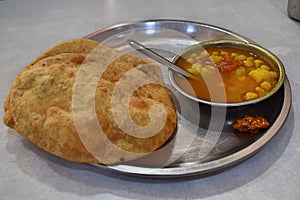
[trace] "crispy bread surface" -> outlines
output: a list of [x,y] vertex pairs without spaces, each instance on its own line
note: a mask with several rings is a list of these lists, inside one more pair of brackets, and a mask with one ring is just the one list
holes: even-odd
[[[105,62],[107,55],[115,55],[117,51],[100,46],[102,54],[96,60],[88,54],[96,46],[94,41],[83,40],[79,39],[57,45],[40,56],[17,75],[13,82],[11,90],[7,97],[4,106],[5,113],[4,122],[38,146],[48,152],[65,159],[77,162],[111,164],[135,159],[152,152],[161,147],[172,135],[176,126],[177,120],[175,108],[171,98],[166,89],[162,84],[162,75],[149,61],[128,55],[123,55],[116,57],[102,74],[95,85],[94,98],[85,100],[94,102],[94,110],[96,121],[105,135],[95,132],[94,119],[87,111],[84,105],[78,108],[74,104],[74,86],[77,80],[76,76],[83,67],[92,67],[101,61]],[[125,130],[133,131],[131,124],[132,122],[138,126],[144,128],[152,124],[151,129],[158,130],[152,135],[143,136],[147,131],[133,136]],[[161,119],[166,119],[160,128],[155,126]],[[82,99],[91,97],[88,93],[81,93]],[[155,112],[150,113],[152,106],[156,106]],[[114,103],[115,96],[121,101]],[[140,66],[149,65],[146,70]],[[124,105],[128,105],[128,110],[125,109]],[[119,116],[116,121],[115,115]],[[122,89],[117,90],[118,86]],[[138,85],[145,82],[146,84]]]

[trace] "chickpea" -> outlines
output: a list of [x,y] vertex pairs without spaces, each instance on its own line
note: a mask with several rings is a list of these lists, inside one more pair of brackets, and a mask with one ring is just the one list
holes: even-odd
[[197,53],[192,53],[190,56],[190,58],[195,58],[197,55]]
[[235,56],[235,60],[243,61],[246,60],[247,57],[246,56],[241,54],[242,55],[239,55]]
[[231,52],[231,56],[235,57],[239,54],[233,52],[232,54]]
[[219,52],[218,51],[215,51],[210,54],[212,55],[217,55],[215,56],[219,55]]
[[246,67],[253,67],[253,62],[250,60],[244,60],[243,63],[244,63]]
[[260,68],[266,70],[270,71],[270,67],[264,64],[260,66]]
[[255,91],[260,95],[258,96],[263,96],[266,92],[264,89],[259,86],[258,85],[255,89]]
[[195,62],[195,59],[190,57],[190,58],[187,59],[187,63],[188,62],[192,64],[196,63]]
[[266,89],[264,90],[270,91],[272,88],[272,86],[270,82],[266,81],[265,81],[260,84],[261,88]]
[[254,60],[254,61],[256,68],[260,67],[260,65],[264,62],[262,60],[258,59]]
[[215,66],[209,65],[205,67],[208,67],[206,68],[212,71],[216,71],[217,70]]
[[235,74],[239,76],[243,76],[242,75],[246,74],[246,69],[243,67],[239,67],[235,70]]
[[200,63],[195,63],[194,65],[193,63],[193,68],[197,70],[198,72],[202,66]]
[[222,56],[212,55],[211,54],[211,59],[216,63],[222,61],[223,59],[223,57]]
[[228,55],[229,53],[225,51],[221,51],[221,55]]
[[190,74],[195,75],[199,73],[197,69],[193,67],[192,68],[188,68],[187,70]]
[[247,92],[244,97],[244,98],[246,101],[255,99],[259,97],[257,93],[251,92]]
[[210,54],[208,52],[204,50],[204,52],[203,50],[200,54],[200,57],[208,56]]
[[251,55],[249,58],[248,56],[246,60],[249,61],[254,62],[254,59]]

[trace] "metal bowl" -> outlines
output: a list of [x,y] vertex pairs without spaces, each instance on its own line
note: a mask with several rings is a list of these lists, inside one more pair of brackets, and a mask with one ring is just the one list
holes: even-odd
[[266,49],[258,45],[251,43],[241,41],[233,40],[209,40],[189,47],[181,53],[173,58],[172,62],[176,64],[179,58],[185,57],[192,52],[198,49],[202,50],[208,47],[214,46],[223,47],[231,47],[249,52],[256,55],[264,60],[271,67],[278,73],[278,80],[275,86],[267,93],[263,96],[252,100],[230,103],[226,102],[218,102],[210,101],[198,98],[195,94],[191,94],[191,92],[187,92],[187,90],[178,84],[178,77],[182,78],[182,76],[176,72],[169,70],[169,78],[172,85],[183,95],[191,99],[199,102],[205,104],[212,106],[232,107],[249,105],[257,103],[262,101],[268,98],[277,92],[283,83],[285,78],[284,67],[280,60],[272,53]]

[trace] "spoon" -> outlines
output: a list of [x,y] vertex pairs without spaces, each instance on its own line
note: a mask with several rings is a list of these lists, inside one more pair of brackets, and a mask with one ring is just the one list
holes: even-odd
[[181,68],[177,66],[165,58],[153,51],[136,41],[131,39],[128,39],[127,41],[129,45],[146,56],[153,59],[154,60],[158,62],[163,65],[167,66],[171,69],[186,77],[191,78],[193,78],[193,75],[192,75]]

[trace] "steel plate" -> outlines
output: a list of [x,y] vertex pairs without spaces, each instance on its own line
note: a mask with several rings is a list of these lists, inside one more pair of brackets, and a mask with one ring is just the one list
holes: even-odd
[[[255,153],[271,140],[279,130],[284,123],[289,112],[291,104],[291,91],[289,82],[287,77],[278,92],[270,98],[258,104],[236,108],[227,108],[224,121],[218,119],[214,114],[222,111],[198,103],[192,102],[179,94],[171,85],[168,79],[168,73],[166,68],[162,67],[163,75],[166,86],[170,90],[178,109],[178,127],[174,135],[178,136],[168,142],[174,145],[169,150],[174,157],[163,164],[152,164],[146,161],[147,157],[139,163],[137,161],[110,166],[96,164],[98,168],[128,175],[157,178],[185,177],[195,175],[209,175],[226,169],[230,166],[235,165],[239,163]],[[222,28],[206,24],[196,22],[177,20],[150,20],[125,23],[109,27],[87,35],[86,37],[100,42],[105,45],[127,53],[135,53],[126,42],[127,39],[134,39],[149,47],[153,50],[171,60],[176,54],[189,46],[202,41],[214,39],[234,39],[249,42],[254,42],[249,39],[241,35]],[[232,121],[246,114],[257,114],[265,116],[270,122],[271,126],[264,132],[258,135],[246,134],[236,134],[231,128]],[[212,144],[208,151],[203,151],[203,145]],[[222,125],[221,129],[211,130],[211,127],[218,127],[218,123]],[[149,160],[154,161],[158,155],[154,153],[155,156]],[[189,142],[184,143],[188,138],[192,138]],[[162,157],[168,157],[170,152]],[[268,106],[272,102],[272,107]],[[161,154],[160,149],[157,154]],[[212,137],[213,133],[217,136]]]

